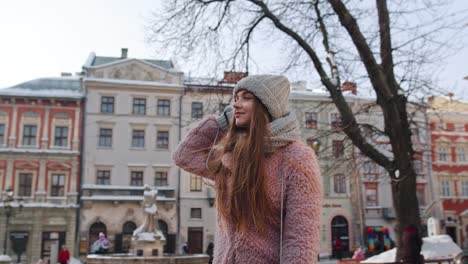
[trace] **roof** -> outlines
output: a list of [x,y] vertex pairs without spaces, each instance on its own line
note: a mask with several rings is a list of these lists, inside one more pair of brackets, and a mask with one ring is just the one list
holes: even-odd
[[429,102],[431,109],[435,110],[451,112],[468,112],[468,103],[463,101],[455,100],[449,97],[433,96],[429,98]]
[[[105,64],[107,64],[115,62],[122,60],[128,60],[127,58],[115,57],[114,57],[95,56],[93,60],[91,61],[89,66],[97,66]],[[137,59],[139,60],[162,67],[166,69],[174,69],[174,64],[169,60],[161,60],[141,59]]]
[[72,77],[61,77],[57,78],[42,78],[36,79],[15,85],[11,87],[4,89],[0,89],[0,96],[32,97],[59,98],[67,98],[78,99],[84,96],[81,86],[80,78]]

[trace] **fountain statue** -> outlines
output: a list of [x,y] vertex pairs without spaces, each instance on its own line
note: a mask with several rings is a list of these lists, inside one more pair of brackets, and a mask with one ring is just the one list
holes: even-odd
[[154,187],[150,187],[149,185],[145,185],[144,189],[143,212],[145,216],[144,223],[133,232],[133,247],[135,255],[144,256],[155,256],[162,255],[163,251],[163,247],[166,241],[166,240],[162,232],[158,228],[156,216],[157,212],[157,198],[158,190]]

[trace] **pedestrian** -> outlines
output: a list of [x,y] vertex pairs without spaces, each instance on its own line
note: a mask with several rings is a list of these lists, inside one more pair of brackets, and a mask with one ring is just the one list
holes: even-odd
[[105,236],[106,235],[102,232],[99,233],[99,238],[93,243],[91,249],[91,253],[98,254],[107,254],[110,246],[110,243]]
[[420,253],[422,246],[423,242],[417,227],[411,223],[403,232],[402,239],[402,263],[420,264],[424,264],[424,257]]
[[189,254],[189,248],[187,244],[188,243],[184,243],[182,249],[183,253],[185,254]]
[[207,263],[212,264],[213,262],[213,256],[214,250],[214,246],[213,242],[209,242],[208,246],[207,247],[206,253],[209,257],[209,262]]
[[61,264],[68,264],[70,259],[70,253],[66,246],[67,245],[62,245],[61,249],[58,256],[58,262]]
[[361,260],[365,259],[365,256],[363,251],[359,245],[356,250],[355,250],[353,255],[352,258],[353,259],[357,260]]
[[339,237],[335,237],[334,241],[334,245],[333,245],[337,259],[342,259],[342,256],[343,246],[342,242]]
[[214,246],[214,263],[316,263],[320,239],[319,231],[323,194],[318,162],[312,149],[302,142],[296,117],[288,108],[290,84],[286,77],[269,75],[253,75],[240,80],[233,90],[234,101],[233,108],[228,106],[220,116],[207,116],[190,130],[173,155],[175,163],[186,171],[213,180],[217,195],[217,239]]

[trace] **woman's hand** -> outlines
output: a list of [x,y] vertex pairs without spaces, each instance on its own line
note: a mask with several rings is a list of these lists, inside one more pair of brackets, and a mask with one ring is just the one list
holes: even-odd
[[225,107],[223,113],[216,117],[216,120],[219,126],[222,130],[226,130],[228,127],[233,117],[233,107],[230,105],[229,105]]

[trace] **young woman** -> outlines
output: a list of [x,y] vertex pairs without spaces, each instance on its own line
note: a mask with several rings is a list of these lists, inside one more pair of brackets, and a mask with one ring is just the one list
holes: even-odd
[[228,106],[221,116],[209,116],[201,121],[190,131],[179,145],[173,156],[175,163],[183,169],[191,173],[214,180],[216,192],[217,224],[214,251],[214,263],[269,263],[316,263],[320,240],[319,231],[322,201],[322,186],[318,163],[312,149],[302,143],[296,118],[288,109],[288,101],[290,86],[286,76],[256,75],[244,78],[234,87],[233,94],[235,99],[234,110]]

